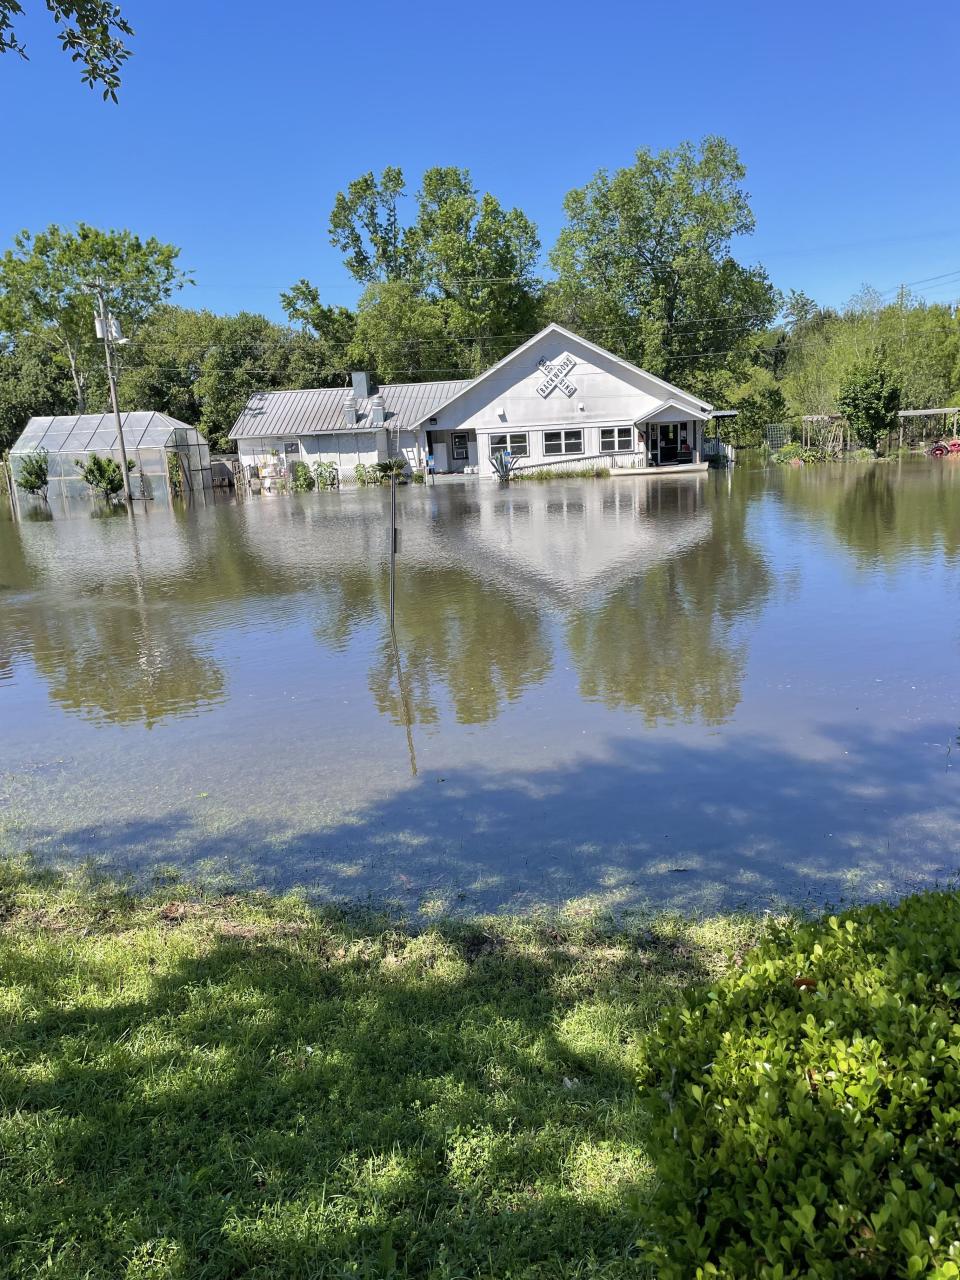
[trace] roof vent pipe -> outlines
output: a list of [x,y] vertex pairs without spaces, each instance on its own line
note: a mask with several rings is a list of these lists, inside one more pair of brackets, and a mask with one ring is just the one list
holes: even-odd
[[371,373],[354,371],[351,375],[353,391],[358,399],[367,399],[374,395],[377,389],[375,376]]
[[385,416],[385,408],[383,396],[377,392],[372,398],[370,402],[370,407],[372,422],[374,425],[381,426],[384,424]]
[[355,426],[357,422],[357,409],[355,392],[352,389],[347,391],[343,404],[343,414],[346,425],[351,426]]

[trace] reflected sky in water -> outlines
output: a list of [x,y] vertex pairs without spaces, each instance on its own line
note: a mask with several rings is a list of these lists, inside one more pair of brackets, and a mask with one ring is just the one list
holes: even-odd
[[392,900],[405,908],[469,910],[577,904],[708,907],[895,892],[952,875],[960,866],[960,809],[955,778],[960,749],[960,466],[926,463],[750,470],[687,478],[446,485],[401,489],[396,649],[387,628],[386,492],[374,491],[213,502],[199,509],[104,518],[42,511],[15,524],[0,508],[0,843],[59,859],[97,858],[142,873],[162,866],[274,886],[302,884],[322,894]]

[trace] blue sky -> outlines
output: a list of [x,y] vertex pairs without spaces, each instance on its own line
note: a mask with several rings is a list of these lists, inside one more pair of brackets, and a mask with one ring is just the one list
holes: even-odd
[[857,2],[637,4],[508,3],[323,5],[307,0],[254,4],[244,0],[124,0],[137,35],[117,107],[82,86],[76,68],[60,53],[41,0],[28,0],[19,32],[27,37],[32,61],[0,59],[0,110],[6,123],[0,207],[0,245],[7,246],[16,230],[84,220],[102,226],[125,226],[178,244],[198,283],[183,300],[219,310],[255,309],[280,318],[278,292],[303,275],[318,283],[325,301],[351,303],[357,291],[327,239],[327,218],[335,193],[361,172],[399,163],[414,191],[421,171],[434,163],[469,167],[477,185],[535,218],[546,250],[562,224],[562,195],[601,168],[627,164],[640,144],[657,149],[709,133],[721,133],[740,148],[758,231],[737,246],[738,257],[764,263],[780,289],[801,288],[823,303],[841,304],[865,282],[892,293],[899,281],[925,281],[916,290],[935,301],[960,298],[959,5],[953,0],[918,3]]

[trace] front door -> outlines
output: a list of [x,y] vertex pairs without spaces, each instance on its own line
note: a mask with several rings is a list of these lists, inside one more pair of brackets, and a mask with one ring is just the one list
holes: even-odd
[[679,423],[660,423],[658,427],[659,440],[658,461],[660,465],[668,465],[676,462],[679,454]]

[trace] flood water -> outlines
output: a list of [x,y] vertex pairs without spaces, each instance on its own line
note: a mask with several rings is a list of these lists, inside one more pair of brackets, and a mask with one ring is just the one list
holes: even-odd
[[404,909],[470,911],[566,906],[706,908],[884,895],[947,879],[960,870],[960,465],[926,461],[793,470],[768,467],[660,481],[636,477],[509,486],[473,481],[401,490],[395,651],[387,622],[386,491],[220,501],[185,511],[13,519],[0,507],[0,847],[55,861],[96,860],[144,875],[169,867],[193,875],[397,904]]

